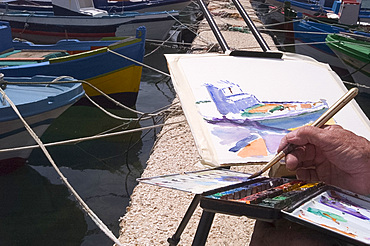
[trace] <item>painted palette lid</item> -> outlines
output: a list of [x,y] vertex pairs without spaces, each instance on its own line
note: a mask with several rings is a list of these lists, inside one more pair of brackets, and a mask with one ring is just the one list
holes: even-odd
[[[327,64],[321,63],[308,57],[296,54],[284,53],[282,59],[268,58],[236,57],[219,54],[172,54],[166,56],[173,83],[191,130],[203,164],[214,166],[225,166],[252,163],[261,163],[268,162],[276,154],[281,138],[289,132],[299,127],[313,122],[329,107],[345,94],[347,90],[340,78]],[[354,99],[336,114],[331,123],[336,123],[360,136],[370,139],[370,122],[356,102]]]
[[285,218],[322,231],[356,245],[361,244],[370,245],[370,198],[331,186],[325,186],[322,192],[314,196],[302,203],[286,211],[282,210]]
[[232,171],[225,169],[209,169],[205,170],[191,172],[187,172],[180,174],[173,174],[154,177],[146,178],[140,178],[136,180],[140,182],[173,189],[192,193],[197,194],[202,194],[205,192],[232,185],[241,183],[249,180],[248,178],[251,174]]

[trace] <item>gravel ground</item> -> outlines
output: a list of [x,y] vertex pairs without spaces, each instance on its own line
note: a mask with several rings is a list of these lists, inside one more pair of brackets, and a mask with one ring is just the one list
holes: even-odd
[[[168,245],[167,239],[174,234],[194,196],[185,192],[144,184],[140,184],[134,189],[131,199],[130,205],[127,209],[127,213],[120,219],[121,230],[119,240],[124,245]],[[159,138],[148,161],[142,177],[148,177],[206,169],[199,164],[200,157],[197,151],[189,126],[186,122],[179,125],[169,125],[163,128],[159,134]],[[206,245],[249,245],[255,221],[248,218],[216,214],[208,238]],[[211,1],[208,7],[221,29],[226,30],[231,26],[245,26],[244,22],[238,14],[236,10],[232,8],[229,1]],[[231,48],[245,49],[252,46],[251,50],[261,50],[251,34],[233,31],[221,31]],[[199,37],[194,40],[193,47],[197,53],[203,53],[215,46],[216,41],[207,23],[203,21],[199,29]],[[179,245],[191,245],[202,212],[199,205],[182,234]],[[248,1],[241,1],[252,20],[258,25],[259,21]],[[230,169],[244,172],[253,173],[262,167],[250,165],[241,167],[233,167]],[[185,116],[181,113],[171,117],[166,121],[167,123],[185,120]],[[275,49],[272,40],[269,36],[263,35],[270,48]]]

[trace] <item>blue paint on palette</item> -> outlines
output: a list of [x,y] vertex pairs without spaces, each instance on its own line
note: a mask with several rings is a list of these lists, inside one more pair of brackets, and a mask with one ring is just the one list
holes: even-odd
[[342,197],[336,192],[334,191],[330,191],[329,193],[328,191],[329,197],[321,196],[320,200],[320,204],[321,203],[327,206],[334,208],[343,212],[346,213],[350,214],[358,218],[365,220],[370,220],[370,218],[362,214],[357,209],[362,207],[357,204],[356,205],[353,201],[349,201],[349,200]]

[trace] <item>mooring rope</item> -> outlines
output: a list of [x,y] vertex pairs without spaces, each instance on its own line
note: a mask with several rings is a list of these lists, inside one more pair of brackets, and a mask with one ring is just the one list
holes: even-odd
[[[56,83],[58,80],[58,83],[82,83],[87,85],[93,89],[98,92],[112,102],[117,106],[138,114],[144,114],[144,113],[133,109],[121,103],[109,96],[104,92],[90,83],[86,81],[82,80],[66,81],[60,81],[61,79],[66,78],[74,79],[73,77],[67,76],[59,76],[59,77],[53,80],[52,83]],[[48,82],[45,82],[45,84],[48,84]],[[34,81],[33,83],[35,83]]]
[[180,30],[178,29],[182,26],[178,26],[177,29],[172,32],[167,39],[162,42],[159,46],[149,53],[144,56],[145,57],[147,57],[151,55],[157,51],[160,47],[174,36],[177,30]]
[[280,29],[272,29],[262,28],[258,30],[262,31],[266,31],[277,32],[289,33],[293,33],[308,34],[323,35],[334,34],[329,32],[328,33],[322,32],[299,31],[290,30]]
[[185,27],[186,28],[190,31],[197,36],[198,36],[198,33],[193,30],[189,28],[188,27],[188,26],[184,24],[179,20],[171,14],[169,13],[168,13],[176,22],[180,24],[181,27]]
[[138,61],[135,60],[124,55],[118,53],[108,48],[108,52],[110,52],[118,56],[122,57],[135,63],[144,67],[148,68],[161,74],[166,76],[170,77],[170,74],[166,73],[155,68]]
[[191,46],[192,44],[193,43],[178,42],[166,40],[166,41],[161,40],[147,39],[146,38],[146,42],[153,43],[159,43],[163,44],[164,47],[164,44],[181,45],[186,46]]
[[[198,38],[202,41],[208,44],[212,44],[213,43],[205,39],[199,35],[201,33],[196,32],[189,28],[188,27],[188,26],[184,24],[176,18],[173,15],[169,14],[172,18],[176,20],[176,23],[177,21],[180,25],[185,27],[194,34],[195,34],[197,38]],[[197,26],[199,25],[194,25]]]
[[28,124],[24,119],[18,110],[16,106],[5,93],[3,89],[0,88],[0,92],[5,100],[7,101],[22,122],[24,126],[29,133],[36,142],[41,149],[60,177],[63,182],[67,187],[82,207],[98,227],[116,244],[120,246],[124,246],[120,242],[110,230],[88,206],[74,189],[69,183],[63,174],[55,163],[53,159],[42,142],[37,135]]
[[[263,27],[270,27],[280,25],[288,24],[298,22],[302,20],[300,19],[294,19],[294,20],[282,22],[267,24],[263,24]],[[258,25],[257,28],[259,28]]]
[[[100,93],[109,100],[113,102],[115,105],[123,108],[137,114],[141,115],[145,114],[149,116],[157,116],[160,112],[154,114],[150,113],[145,113],[131,108],[117,101],[87,81],[81,80],[73,79],[75,78],[68,76],[59,76],[59,77],[54,79],[54,80],[46,82],[14,82],[4,81],[4,84],[22,84],[26,85],[39,84],[44,84],[48,85],[52,83],[64,84],[65,83],[81,83],[85,84],[89,86],[93,89]],[[75,80],[69,81],[60,81],[60,80],[65,78],[70,78]],[[137,118],[128,118],[124,120],[137,120]],[[94,101],[94,105],[98,106],[99,105],[95,102]],[[97,108],[102,109],[101,105]],[[170,108],[171,104],[167,106]],[[116,116],[114,116],[118,118],[120,117]]]
[[[345,81],[342,82],[349,85],[352,85],[358,87],[365,88],[366,89],[370,89],[370,87],[365,85],[353,82]],[[352,72],[351,74],[353,74]]]
[[[185,120],[181,120],[183,121],[179,121],[171,123],[166,123],[160,124],[144,127],[133,129],[115,132],[112,133],[102,134],[91,136],[78,138],[50,143],[45,143],[44,146],[48,147],[53,146],[69,144],[79,142],[90,140],[100,139],[101,138],[110,137],[127,134],[142,131],[174,124],[179,124],[185,122]],[[0,149],[0,153],[5,152],[23,150],[30,149],[34,149],[39,147],[39,145],[28,145],[30,146],[25,146],[12,148],[4,149]]]
[[167,108],[172,106],[172,104],[168,105],[167,105],[161,110],[154,114],[155,113],[143,113],[140,115],[149,115],[145,117],[133,118],[127,118],[118,116],[108,111],[101,106],[92,99],[86,94],[85,95],[85,96],[90,102],[104,113],[109,116],[115,119],[126,121],[145,120],[149,119],[153,117],[158,116],[162,114],[167,111]]

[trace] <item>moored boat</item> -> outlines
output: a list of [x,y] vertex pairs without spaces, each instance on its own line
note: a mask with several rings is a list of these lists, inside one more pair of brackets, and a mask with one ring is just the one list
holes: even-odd
[[302,19],[293,23],[294,32],[295,48],[295,52],[301,54],[313,57],[314,58],[319,61],[327,63],[339,74],[345,76],[348,72],[346,67],[340,60],[332,50],[326,45],[325,40],[326,36],[330,33],[354,33],[357,35],[370,37],[370,33],[362,31],[356,31],[356,30],[344,25],[325,23]]
[[[167,38],[169,31],[175,22],[178,15],[178,11],[149,12],[142,13],[134,12],[130,12],[119,14],[108,14],[106,11],[95,8],[91,0],[82,3],[78,0],[72,1],[61,1],[53,2],[55,8],[52,12],[47,11],[37,12],[10,12],[0,13],[0,20],[9,22],[12,30],[13,37],[25,39],[32,42],[39,43],[54,43],[62,39],[97,40],[106,37],[111,37],[134,36],[137,28],[141,26],[145,26],[147,30],[147,39],[162,40]],[[55,6],[59,6],[56,11]]]
[[[77,79],[84,80],[90,83],[99,89],[127,106],[131,106],[135,105],[140,84],[142,67],[134,61],[142,62],[145,50],[145,28],[143,27],[137,29],[136,37],[122,38],[121,40],[95,41],[91,41],[65,40],[53,45],[38,45],[27,42],[12,42],[9,24],[5,22],[0,22],[0,34],[2,38],[0,41],[0,72],[7,76],[22,76],[29,77],[37,75],[62,76],[63,75],[71,76]],[[101,93],[84,84],[84,89],[89,96],[95,96],[99,101]],[[68,52],[72,53],[81,52],[70,56]],[[126,57],[133,60],[126,59]]]
[[[60,84],[51,82],[57,77],[49,76],[17,77],[4,77],[0,73],[0,82],[2,90],[7,96],[16,106],[22,116],[35,132],[40,137],[50,124],[70,106],[79,100],[85,94],[81,83],[66,83]],[[1,149],[5,149],[24,146],[34,144],[34,140],[25,128],[22,122],[14,111],[7,100],[1,95],[0,100],[0,143]],[[24,164],[31,152],[31,148],[23,150],[0,152],[0,174],[9,172]],[[73,82],[74,79],[70,79],[64,78],[59,81],[66,81]],[[37,84],[37,82],[50,82],[50,84]]]
[[[183,10],[183,9],[192,2],[189,0],[139,0],[117,1],[97,0],[93,0],[95,7],[106,11],[109,13],[121,13],[126,12],[133,11],[141,13],[146,12],[155,12],[168,11],[172,10],[179,11]],[[51,0],[45,1],[30,1],[15,0],[11,1],[0,1],[0,12],[13,11],[30,11],[28,12],[37,11],[37,12],[44,11],[53,11],[53,6]]]
[[332,0],[315,0],[311,1],[299,0],[266,0],[274,6],[281,7],[286,6],[286,3],[289,3],[289,7],[295,11],[311,17],[325,17],[329,19],[336,19],[342,24],[355,25],[359,22],[369,22],[370,18],[370,13],[367,1],[345,0],[340,1]]
[[[341,34],[329,34],[326,39],[327,44],[339,58],[347,68],[355,82],[361,85],[370,86],[370,39],[368,38],[351,35],[352,36]],[[364,92],[369,93],[369,90],[362,89],[364,87],[359,87],[360,91]]]
[[189,0],[140,0],[136,1],[134,0],[124,1],[94,0],[94,3],[97,8],[105,10],[111,13],[121,13],[127,11],[136,11],[142,13],[144,12],[163,11],[173,10],[180,11],[182,10],[192,2]]

